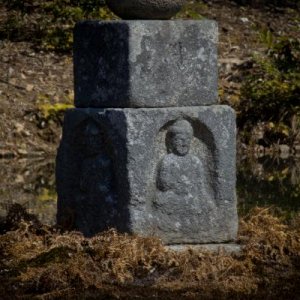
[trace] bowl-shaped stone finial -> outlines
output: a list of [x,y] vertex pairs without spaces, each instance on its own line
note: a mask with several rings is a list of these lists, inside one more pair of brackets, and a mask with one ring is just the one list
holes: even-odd
[[169,19],[177,13],[181,8],[186,0],[107,0],[106,2],[109,8],[118,16],[124,19],[158,19],[162,20],[165,19]]

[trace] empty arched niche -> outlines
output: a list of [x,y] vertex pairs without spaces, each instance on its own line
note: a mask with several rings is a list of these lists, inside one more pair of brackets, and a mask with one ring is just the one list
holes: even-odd
[[76,206],[77,217],[76,218],[76,227],[86,235],[89,236],[101,231],[106,230],[111,227],[117,214],[117,198],[113,148],[108,136],[105,126],[92,118],[88,118],[80,123],[74,133],[74,142],[78,157],[76,161],[78,165],[77,181]]

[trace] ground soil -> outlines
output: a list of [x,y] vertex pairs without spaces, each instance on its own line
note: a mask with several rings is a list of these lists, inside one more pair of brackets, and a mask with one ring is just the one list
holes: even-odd
[[[70,102],[73,98],[73,77],[72,54],[61,55],[54,52],[37,51],[31,42],[13,42],[6,40],[1,40],[0,46],[0,157],[28,157],[49,155],[54,155],[61,135],[61,121],[48,121],[43,118],[39,109],[40,105],[44,103]],[[239,91],[243,78],[241,69],[246,68],[251,68],[251,59],[255,53],[263,52],[265,47],[258,38],[263,29],[268,29],[276,35],[295,36],[300,36],[300,12],[290,8],[240,6],[231,1],[206,1],[203,6],[202,16],[217,20],[219,25],[220,38],[219,45],[219,64],[220,88],[223,92],[220,101],[231,105],[239,100]]]

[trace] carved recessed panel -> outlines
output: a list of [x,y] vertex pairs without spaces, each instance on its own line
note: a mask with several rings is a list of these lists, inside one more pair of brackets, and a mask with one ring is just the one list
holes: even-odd
[[[180,119],[170,122],[163,127],[160,134],[164,137],[165,145],[156,145],[160,155],[155,171],[155,194],[153,198],[152,208],[154,220],[153,225],[159,235],[167,234],[182,235],[185,230],[190,233],[193,229],[196,233],[203,222],[207,224],[212,223],[217,211],[217,205],[211,179],[211,170],[214,164],[214,156],[212,147],[213,141],[209,140],[209,131],[201,124],[197,124],[184,119]],[[160,142],[164,141],[160,136]]]
[[157,190],[161,192],[191,198],[206,198],[208,197],[204,183],[200,180],[204,178],[204,167],[199,157],[191,153],[191,144],[194,137],[193,128],[189,122],[185,120],[178,120],[168,129],[166,138],[168,153],[160,160],[157,172]]
[[82,139],[82,148],[84,156],[81,162],[80,173],[80,190],[88,194],[98,194],[108,201],[112,197],[113,175],[113,163],[107,148],[107,141],[104,133],[100,126],[93,121],[89,121],[84,127]]
[[105,126],[93,118],[85,116],[78,124],[72,124],[74,127],[70,129],[68,142],[62,146],[67,156],[62,156],[64,164],[60,166],[61,172],[65,175],[61,177],[64,182],[65,196],[62,207],[59,202],[58,220],[61,224],[65,211],[73,210],[73,218],[74,220],[71,228],[82,231],[85,235],[90,236],[98,232],[114,227],[117,214],[117,193],[115,175],[115,166],[113,146],[110,140]]

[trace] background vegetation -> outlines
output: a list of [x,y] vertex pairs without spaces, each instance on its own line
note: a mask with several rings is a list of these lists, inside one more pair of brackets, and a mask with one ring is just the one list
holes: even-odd
[[[241,135],[241,141],[248,145],[259,143],[267,147],[275,143],[280,144],[288,144],[291,148],[300,141],[300,110],[299,106],[300,92],[300,40],[296,37],[283,36],[278,33],[274,33],[267,28],[261,29],[257,28],[257,41],[266,48],[263,54],[253,55],[252,68],[243,74],[244,78],[237,103],[229,103],[238,111],[238,123]],[[76,22],[83,19],[97,19],[104,20],[117,18],[105,5],[105,1],[95,0],[55,0],[51,1],[31,0],[4,0],[5,11],[3,11],[0,26],[0,38],[15,41],[30,41],[36,49],[43,49],[69,53],[72,48],[72,30]],[[280,7],[289,7],[293,9],[299,8],[299,0],[286,1],[280,0],[266,0],[262,1],[250,0],[236,0],[236,4],[263,8],[267,5],[268,9],[276,9]],[[183,10],[178,14],[176,18],[202,19],[201,11],[207,5],[206,1],[188,1]],[[258,124],[263,138],[259,142],[253,135],[253,127]]]
[[72,47],[72,30],[76,22],[85,19],[112,19],[116,17],[105,7],[104,1],[98,0],[55,0],[51,1],[35,0],[4,0],[7,11],[7,16],[2,25],[0,31],[0,37],[10,39],[15,41],[28,40],[45,49],[60,51],[70,51]]
[[[300,45],[300,39],[284,37],[275,38],[270,31],[260,33],[260,38],[267,48],[264,55],[252,57],[254,65],[249,74],[245,74],[245,78],[241,90],[241,100],[236,107],[239,114],[238,119],[238,125],[245,133],[250,132],[253,125],[260,123],[263,128],[263,137],[261,142],[265,145],[270,145],[276,143],[287,144],[291,146],[300,139]],[[244,134],[243,138],[246,143],[251,142],[251,135]]]

